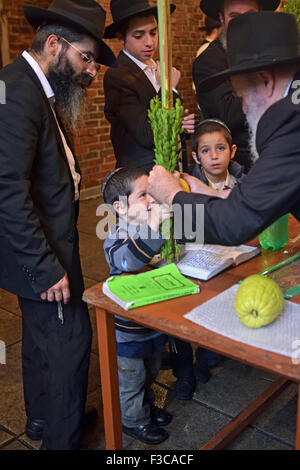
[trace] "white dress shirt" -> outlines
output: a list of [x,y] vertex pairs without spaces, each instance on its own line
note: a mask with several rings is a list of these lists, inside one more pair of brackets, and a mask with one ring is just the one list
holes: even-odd
[[157,64],[152,58],[151,61],[151,65],[148,65],[141,61],[136,58],[129,53],[125,50],[123,50],[124,53],[134,62],[135,62],[138,67],[142,70],[143,70],[146,75],[151,82],[155,89],[157,93],[158,93],[161,87],[160,81],[157,80],[156,75],[157,68]]
[[35,59],[25,50],[22,54],[23,58],[27,61],[34,71],[39,79],[46,95],[50,103],[52,111],[53,111],[62,140],[67,157],[71,173],[74,181],[75,193],[75,200],[79,200],[79,190],[80,174],[77,173],[75,169],[75,162],[73,154],[66,141],[64,134],[61,129],[57,119],[56,113],[54,107],[55,95],[51,86],[44,73],[39,65]]
[[208,182],[208,186],[215,190],[217,190],[232,189],[237,183],[237,179],[232,175],[227,170],[226,177],[224,181],[216,182],[215,183],[210,180],[205,171],[204,172],[206,178]]
[[[151,61],[151,65],[148,65],[134,57],[124,49],[123,52],[142,70],[143,70],[147,77],[149,79],[156,91],[158,93],[161,87],[161,84],[159,80],[157,80],[156,74],[157,68],[157,64],[152,58]],[[181,172],[183,168],[182,159],[182,148],[181,143],[180,136],[178,136],[178,149],[179,153],[178,160],[178,167]],[[173,91],[178,94],[177,90],[173,87]]]

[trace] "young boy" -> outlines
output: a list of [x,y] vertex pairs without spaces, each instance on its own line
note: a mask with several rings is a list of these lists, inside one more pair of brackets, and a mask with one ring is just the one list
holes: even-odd
[[[116,316],[115,321],[118,362],[119,389],[123,432],[147,444],[159,444],[168,438],[168,432],[160,427],[169,424],[172,418],[168,412],[154,405],[155,396],[151,386],[159,371],[161,365],[162,355],[167,336],[163,334]],[[115,275],[124,272],[137,271],[149,263],[153,256],[157,253],[164,242],[159,231],[159,227],[162,221],[170,217],[170,212],[157,204],[146,192],[148,176],[142,168],[118,168],[108,175],[103,183],[102,190],[104,202],[109,205],[119,216],[119,221],[117,225],[112,227],[104,243],[105,256],[110,268],[110,274]]]
[[231,189],[243,178],[243,167],[238,163],[232,160],[234,157],[237,149],[236,145],[232,143],[232,136],[230,130],[222,121],[215,119],[208,119],[199,123],[196,129],[193,140],[193,150],[192,154],[195,165],[191,174],[215,190],[224,190]]
[[[196,129],[193,139],[193,150],[192,155],[195,163],[192,174],[204,183],[217,191],[230,190],[241,181],[244,175],[242,166],[233,160],[237,149],[236,145],[232,143],[232,136],[230,131],[226,124],[217,119],[208,119],[199,123]],[[197,380],[205,384],[210,379],[210,368],[218,364],[220,357],[218,354],[202,348],[197,348],[196,353],[196,360],[195,375]]]

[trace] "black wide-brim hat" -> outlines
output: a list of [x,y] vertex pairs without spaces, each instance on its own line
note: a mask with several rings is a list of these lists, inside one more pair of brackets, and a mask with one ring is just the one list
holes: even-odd
[[[224,0],[201,0],[200,5],[200,7],[204,14],[211,17],[217,19],[215,20],[219,20],[219,14],[221,10],[224,3]],[[273,11],[277,9],[280,3],[280,0],[258,0],[258,3],[262,11],[263,10],[268,10]]]
[[[123,23],[136,15],[140,14],[145,13],[145,15],[152,14],[157,18],[157,6],[151,7],[147,0],[111,0],[110,4],[110,8],[113,20],[113,23],[106,27],[105,32],[103,37],[111,39],[116,37],[116,34],[120,27]],[[174,4],[170,4],[170,10],[172,14],[175,11],[176,7]]]
[[116,60],[113,52],[102,40],[105,27],[106,12],[95,0],[54,0],[47,9],[41,8],[29,5],[23,5],[24,16],[32,27],[37,30],[39,26],[49,23],[60,23],[69,25],[83,32],[92,37],[98,42],[99,48],[99,56],[94,59],[103,65],[112,66],[116,65]]
[[300,63],[299,33],[296,19],[294,15],[285,13],[261,11],[259,12],[245,13],[231,20],[228,27],[227,36],[227,54],[229,67],[223,71],[206,78],[199,83],[197,91],[203,92],[208,91],[218,86],[231,76],[243,74],[271,68],[282,65],[291,65]]

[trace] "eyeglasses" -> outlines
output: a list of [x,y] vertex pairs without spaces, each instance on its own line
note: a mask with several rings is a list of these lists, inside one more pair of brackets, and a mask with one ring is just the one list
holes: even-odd
[[97,73],[100,69],[100,66],[95,60],[93,57],[89,57],[88,55],[81,51],[76,47],[68,41],[63,37],[62,36],[58,36],[58,39],[61,39],[67,43],[67,44],[78,52],[81,58],[85,64],[92,64],[95,66]]

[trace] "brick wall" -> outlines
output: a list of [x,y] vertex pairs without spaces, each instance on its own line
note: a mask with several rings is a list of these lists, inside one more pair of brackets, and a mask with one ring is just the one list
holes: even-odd
[[[115,162],[109,135],[109,125],[104,116],[103,78],[106,68],[103,66],[98,76],[89,91],[89,103],[87,111],[79,128],[73,136],[73,141],[82,171],[82,187],[86,189],[98,186],[103,177],[110,169],[114,168]],[[172,16],[173,52],[173,65],[180,69],[182,75],[178,88],[180,94],[183,99],[185,107],[189,108],[192,113],[197,110],[194,94],[192,90],[191,68],[194,57],[201,41],[203,33],[199,31],[203,18],[199,8],[199,0],[173,0],[177,7],[176,11]],[[33,31],[26,21],[22,13],[22,7],[24,3],[46,8],[51,2],[50,0],[5,0],[5,6],[8,12],[9,24],[9,36],[11,59],[15,58],[22,51],[30,45],[33,37]],[[109,0],[100,0],[101,4],[107,12],[107,24],[111,24],[111,16],[109,12]],[[107,40],[107,42],[117,55],[121,47],[117,40]]]

